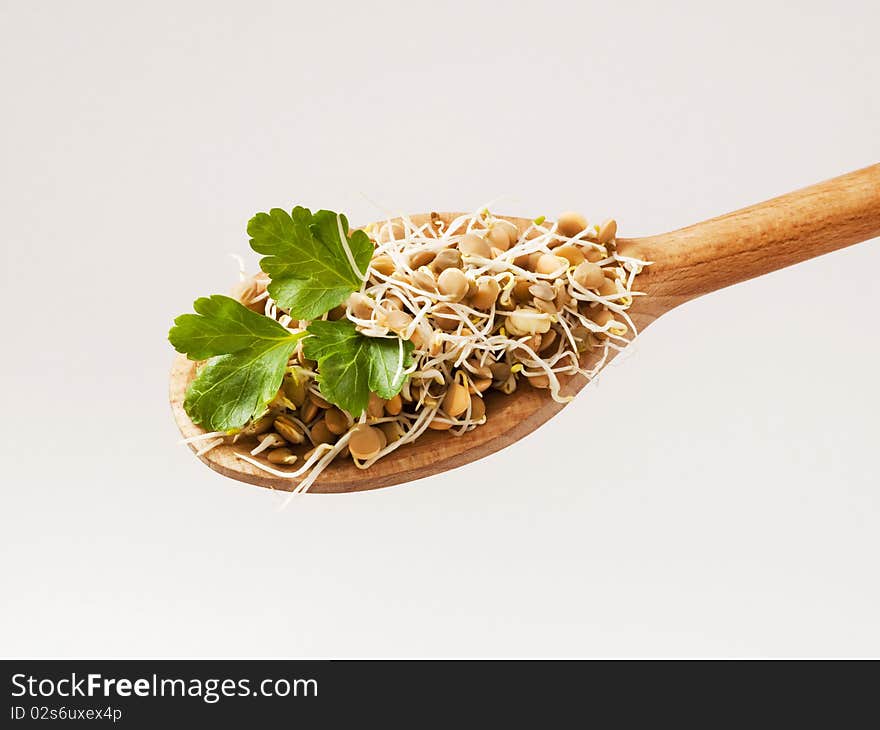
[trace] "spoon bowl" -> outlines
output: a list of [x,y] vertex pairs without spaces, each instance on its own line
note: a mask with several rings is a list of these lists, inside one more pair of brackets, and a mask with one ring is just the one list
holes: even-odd
[[[799,262],[880,235],[880,165],[875,165],[717,218],[662,235],[633,239],[617,239],[618,253],[652,262],[635,280],[634,289],[646,294],[635,299],[628,313],[639,331],[673,308],[698,296]],[[310,493],[332,493],[361,491],[412,481],[469,463],[497,451],[533,432],[565,406],[550,398],[548,391],[523,384],[510,396],[493,390],[486,393],[487,423],[460,436],[428,430],[415,442],[405,445],[363,471],[346,458],[333,461],[310,488]],[[198,457],[220,474],[247,483],[285,491],[293,490],[300,480],[283,478],[265,472],[235,456],[236,449],[246,453],[243,445],[223,444]],[[179,354],[175,360],[170,379],[170,400],[175,420],[185,439],[204,432],[190,420],[183,407],[186,388],[195,375],[196,363]],[[589,382],[581,375],[560,377],[562,395],[574,395]],[[524,231],[532,224],[531,219],[501,216]],[[417,226],[429,221],[430,213],[410,216]],[[587,353],[581,365],[590,369],[597,355]],[[440,213],[440,218],[447,224],[461,213]],[[195,453],[201,444],[197,442],[189,444]],[[607,362],[617,353],[610,351]]]
[[[535,430],[563,408],[565,404],[554,401],[545,389],[538,389],[523,384],[510,396],[491,389],[484,394],[487,412],[487,423],[460,436],[441,431],[427,430],[415,441],[400,448],[365,470],[359,469],[349,459],[335,459],[310,488],[308,493],[333,493],[369,490],[415,480],[477,460],[511,444]],[[243,450],[242,446],[223,444],[198,457],[208,466],[225,476],[256,485],[287,491],[293,490],[300,480],[274,476],[236,457],[235,450]],[[196,373],[196,363],[178,354],[171,373],[170,400],[175,419],[182,435],[187,438],[204,433],[203,429],[192,422],[183,407],[186,389]],[[560,377],[562,395],[575,395],[588,381],[582,376]],[[533,224],[530,219],[496,215],[512,223],[522,232]],[[409,216],[416,226],[422,225],[431,219],[430,213]],[[434,215],[447,224],[463,213],[441,213]],[[196,453],[201,444],[196,442],[189,445]],[[590,360],[586,358],[581,361],[587,367],[591,366]],[[616,353],[610,351],[608,361]]]

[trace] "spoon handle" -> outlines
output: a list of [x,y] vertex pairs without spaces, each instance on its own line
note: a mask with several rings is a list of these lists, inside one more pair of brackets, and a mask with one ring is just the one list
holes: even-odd
[[880,235],[880,163],[716,218],[665,234],[620,242],[621,253],[656,262],[639,277],[639,288],[655,300],[658,314],[693,298]]

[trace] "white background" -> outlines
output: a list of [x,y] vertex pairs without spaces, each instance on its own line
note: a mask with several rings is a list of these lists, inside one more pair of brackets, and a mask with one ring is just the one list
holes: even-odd
[[370,494],[307,497],[279,512],[279,495],[220,478],[179,445],[166,398],[170,321],[200,295],[226,291],[237,275],[230,251],[256,266],[243,229],[254,211],[297,204],[343,210],[358,224],[394,211],[469,210],[498,198],[497,212],[549,216],[573,207],[596,219],[615,215],[625,236],[668,231],[880,160],[880,13],[875,2],[332,3],[0,2],[0,219],[3,233],[2,504],[0,516],[0,654],[7,656],[795,656],[880,654],[880,482],[877,463],[880,353],[877,320],[877,240],[697,300],[653,325],[634,349],[551,423],[508,450],[451,473]]

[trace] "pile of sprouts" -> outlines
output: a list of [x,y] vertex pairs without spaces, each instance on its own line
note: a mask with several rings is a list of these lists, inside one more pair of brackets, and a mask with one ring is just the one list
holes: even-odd
[[[299,481],[293,492],[305,492],[335,458],[350,458],[359,469],[366,469],[429,430],[447,431],[458,437],[487,422],[484,394],[491,388],[508,395],[524,384],[548,391],[550,397],[563,404],[572,398],[562,393],[566,377],[579,375],[592,380],[612,353],[625,347],[637,332],[627,311],[638,293],[633,290],[634,279],[648,263],[622,255],[617,251],[615,220],[592,226],[578,213],[564,213],[556,223],[540,218],[521,228],[484,210],[446,222],[436,213],[421,225],[404,216],[365,228],[376,246],[361,289],[323,317],[333,320],[348,318],[363,334],[374,337],[397,337],[414,343],[413,360],[400,394],[387,401],[371,393],[368,409],[357,419],[323,399],[316,381],[316,363],[305,358],[300,340],[290,360],[280,390],[265,413],[236,434],[208,433],[187,440],[201,442],[200,455],[225,442],[248,446],[237,457],[272,475]],[[293,319],[268,296],[266,275],[244,277],[233,294],[248,308],[265,314],[293,332],[303,332],[310,322]]]

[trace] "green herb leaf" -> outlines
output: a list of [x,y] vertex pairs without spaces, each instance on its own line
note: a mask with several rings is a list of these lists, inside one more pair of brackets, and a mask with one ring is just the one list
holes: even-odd
[[414,345],[397,337],[387,338],[367,337],[358,332],[354,324],[348,320],[330,321],[317,321],[311,322],[307,329],[309,336],[303,341],[303,352],[305,356],[318,362],[318,384],[323,397],[356,417],[366,408],[371,390],[384,399],[391,398],[400,391],[406,379],[405,371],[411,364]]
[[211,358],[188,387],[183,407],[192,420],[211,431],[232,431],[240,428],[262,413],[280,388],[287,363],[298,341],[306,333],[292,333],[273,320],[248,309],[234,299],[220,295],[198,299],[194,304],[197,314],[180,315],[169,333],[169,339],[176,350],[195,360]]
[[291,333],[272,319],[249,309],[233,298],[221,295],[196,299],[193,306],[196,314],[184,314],[174,320],[175,326],[169,331],[169,340],[177,351],[186,354],[191,360],[203,360],[216,355],[233,353],[247,348],[262,340],[287,340]]
[[209,360],[189,386],[184,402],[184,408],[194,422],[201,425],[210,431],[234,431],[244,426],[263,412],[270,401],[275,397],[281,384],[285,368],[295,343],[288,345],[278,344],[267,347],[254,347],[231,354],[219,356]]
[[[247,228],[252,249],[266,256],[260,262],[261,269],[271,278],[268,290],[273,299],[295,319],[315,319],[344,302],[350,293],[359,289],[373,252],[373,246],[368,236],[360,229],[349,235],[349,226],[346,217],[324,209],[312,214],[309,209],[297,206],[290,214],[281,209],[271,209],[269,213],[257,213],[249,222]],[[351,253],[351,259],[346,251],[346,245]]]

